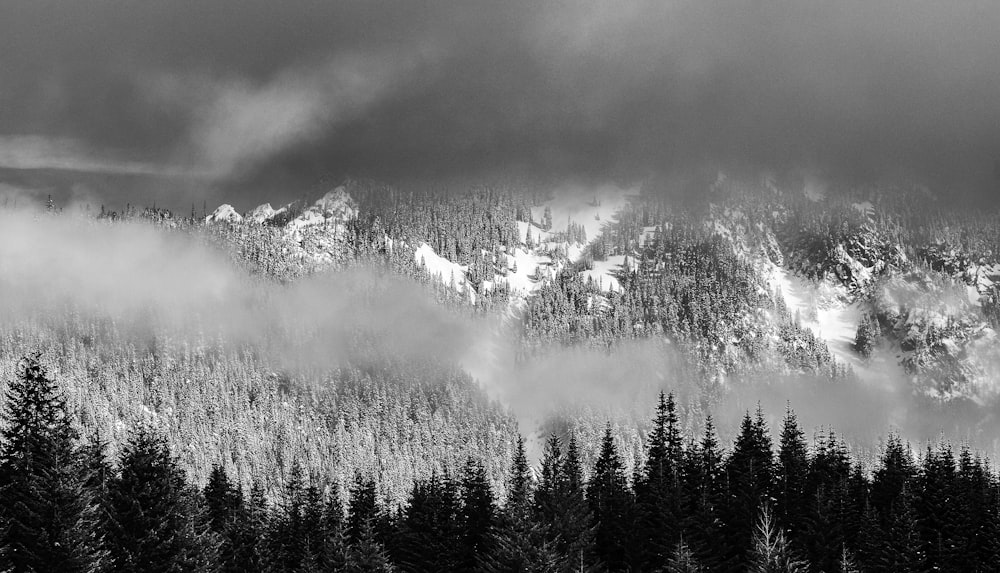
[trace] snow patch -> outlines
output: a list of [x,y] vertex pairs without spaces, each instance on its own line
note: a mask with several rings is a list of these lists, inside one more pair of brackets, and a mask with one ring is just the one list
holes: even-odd
[[768,282],[772,290],[780,290],[786,306],[793,315],[798,315],[802,326],[810,329],[816,336],[825,341],[832,354],[843,363],[851,366],[857,374],[865,378],[872,378],[874,374],[869,367],[854,350],[853,346],[858,326],[861,320],[861,311],[857,303],[848,303],[846,289],[841,285],[831,285],[827,283],[815,284],[807,279],[792,274],[787,270],[772,263],[768,278]]
[[615,185],[605,185],[590,189],[577,186],[569,186],[556,189],[553,194],[553,198],[539,206],[531,207],[533,221],[542,221],[546,206],[550,210],[552,221],[551,232],[566,232],[570,220],[584,227],[589,242],[599,236],[605,223],[612,220],[615,214],[629,203],[631,199],[639,194],[638,188],[622,188]]
[[517,221],[518,235],[518,239],[521,244],[527,244],[527,238],[529,227],[531,232],[532,246],[537,246],[543,243],[550,242],[552,239],[552,233],[543,230],[539,227],[537,225],[521,221]]
[[530,252],[526,249],[516,248],[513,253],[505,253],[507,269],[507,276],[503,278],[513,292],[526,295],[540,287],[543,281],[554,276],[556,269],[551,257]]
[[467,293],[471,303],[475,304],[476,294],[468,284],[466,278],[466,267],[453,262],[439,255],[426,243],[422,243],[414,252],[415,261],[419,264],[432,276],[437,277],[439,281],[446,285],[453,285],[458,293]]
[[609,292],[613,291],[618,292],[622,290],[618,279],[615,275],[623,271],[627,267],[629,271],[633,271],[637,269],[637,264],[633,258],[622,255],[608,256],[605,261],[594,261],[592,270],[584,270],[580,274],[585,281],[589,278],[593,279],[595,283],[600,285],[602,291]]

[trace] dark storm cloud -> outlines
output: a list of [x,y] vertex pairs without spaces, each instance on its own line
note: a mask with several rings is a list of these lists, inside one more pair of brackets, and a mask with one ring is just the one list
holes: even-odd
[[806,169],[829,178],[917,177],[954,188],[983,190],[995,185],[994,160],[1000,156],[1000,4],[993,2],[661,1],[500,2],[176,0],[171,2],[1,0],[0,15],[0,163],[12,168],[10,157],[40,166],[165,173],[187,170],[191,175],[243,185],[262,180],[306,186],[328,172],[400,178],[514,170],[549,175],[638,178],[659,171],[718,164],[774,169]]

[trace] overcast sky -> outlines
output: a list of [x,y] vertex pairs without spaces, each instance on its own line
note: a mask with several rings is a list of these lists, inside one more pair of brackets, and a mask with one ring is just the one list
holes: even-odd
[[944,189],[993,197],[1000,145],[1000,1],[855,1],[617,1],[219,0],[0,0],[0,178],[24,186],[23,174],[64,170],[96,190],[112,176],[157,179],[160,190],[188,194],[194,189],[295,197],[325,178],[348,174],[396,180],[513,172],[559,177],[638,179],[655,172],[729,164],[776,170],[805,169],[831,179],[924,179]]

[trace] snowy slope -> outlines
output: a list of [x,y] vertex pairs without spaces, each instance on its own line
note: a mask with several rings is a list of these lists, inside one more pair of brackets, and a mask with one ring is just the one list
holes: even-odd
[[536,221],[541,221],[546,208],[549,208],[552,216],[552,231],[565,232],[570,220],[584,226],[589,242],[599,236],[605,223],[611,220],[614,214],[626,206],[632,197],[638,195],[638,188],[623,188],[613,185],[606,185],[593,188],[585,188],[577,186],[566,186],[554,190],[552,199],[532,208],[532,218]]
[[615,275],[628,267],[628,270],[632,271],[636,270],[637,264],[633,258],[622,255],[608,256],[607,259],[602,261],[593,261],[593,269],[581,271],[580,274],[586,281],[589,278],[599,285],[603,291],[607,292],[614,291],[620,291],[621,289],[618,279]]
[[453,285],[457,292],[467,294],[470,304],[476,304],[476,294],[473,289],[468,286],[466,274],[467,268],[451,261],[439,255],[426,243],[422,243],[414,252],[415,261],[432,276],[437,277],[440,282],[446,285]]
[[832,354],[843,363],[851,366],[863,378],[872,374],[868,364],[854,351],[853,346],[858,326],[861,320],[861,311],[858,303],[849,302],[847,293],[843,286],[824,283],[817,284],[791,273],[787,270],[771,263],[767,279],[772,290],[779,291],[788,309],[800,317],[802,326],[809,328],[816,336],[824,340]]
[[[579,243],[570,243],[553,235],[567,231],[569,220],[583,226],[589,242],[598,237],[606,223],[638,193],[637,189],[627,189],[609,185],[595,188],[565,187],[555,189],[550,200],[531,208],[534,223],[520,221],[516,222],[520,244],[511,252],[504,252],[507,271],[506,275],[496,275],[493,281],[487,281],[486,286],[504,281],[510,288],[512,295],[511,305],[514,309],[523,306],[524,299],[569,264],[579,261],[587,245]],[[611,257],[606,261],[595,262],[593,270],[584,271],[585,276],[591,276],[608,290],[618,288],[618,282],[612,273],[620,269],[625,257]],[[547,231],[539,227],[547,208],[552,215],[552,228]],[[442,258],[441,268],[447,270],[446,276],[461,267]],[[531,245],[527,241],[530,233]]]

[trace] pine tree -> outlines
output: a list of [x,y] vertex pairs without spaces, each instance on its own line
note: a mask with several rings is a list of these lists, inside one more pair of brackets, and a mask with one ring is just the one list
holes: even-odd
[[239,510],[230,530],[230,542],[232,546],[232,559],[223,561],[223,569],[228,572],[247,571],[265,571],[278,568],[278,557],[271,552],[269,544],[270,509],[266,501],[263,486],[255,481],[245,502]]
[[854,344],[854,348],[863,358],[869,358],[879,341],[881,334],[877,319],[873,319],[866,313],[862,318],[857,329]]
[[728,496],[725,520],[727,536],[733,543],[733,551],[728,557],[730,567],[740,568],[738,564],[743,561],[743,556],[751,549],[753,533],[760,516],[763,502],[769,499],[772,486],[772,471],[773,463],[770,438],[759,407],[756,416],[752,418],[746,414],[741,425],[741,430],[735,442],[733,451],[726,464],[726,472],[728,487]]
[[73,429],[64,398],[39,362],[39,355],[23,359],[19,366],[19,376],[9,384],[2,418],[5,426],[0,438],[0,492],[3,502],[0,512],[4,527],[2,539],[6,551],[2,555],[6,568],[16,571],[61,572],[100,571],[107,555],[101,546],[102,527],[100,508],[89,485],[97,476],[91,473],[90,460],[76,448],[77,432]]
[[206,502],[207,512],[212,529],[221,535],[224,531],[229,522],[234,518],[236,513],[243,503],[238,491],[230,481],[226,472],[222,466],[215,464],[210,472],[208,482],[203,491]]
[[763,504],[756,527],[753,540],[753,549],[748,569],[749,573],[807,573],[809,569],[807,562],[799,558],[790,547],[784,533],[777,524],[768,505]]
[[967,571],[983,571],[1000,559],[1000,530],[998,520],[1000,516],[997,505],[998,494],[995,477],[985,468],[983,460],[974,457],[967,448],[963,448],[959,456],[957,479],[957,505],[955,509],[962,517],[961,534],[958,538],[957,559],[952,565],[955,569]]
[[496,526],[492,530],[487,552],[480,557],[479,563],[481,570],[489,572],[528,571],[560,571],[565,569],[564,557],[558,553],[556,545],[546,538],[544,525],[533,519],[530,469],[527,462],[523,439],[518,437],[508,483],[508,499]]
[[469,459],[464,470],[460,489],[461,505],[459,521],[462,532],[460,563],[461,569],[470,570],[475,568],[480,555],[484,555],[489,549],[489,533],[496,521],[496,501],[489,485],[484,467],[477,461]]
[[345,573],[390,573],[394,570],[384,546],[378,541],[372,519],[363,522],[360,529],[350,545],[348,550],[344,569]]
[[702,573],[704,570],[698,562],[693,553],[682,539],[678,544],[673,553],[665,568],[666,573]]
[[[299,569],[305,560],[308,549],[308,537],[310,532],[305,522],[307,488],[301,466],[296,460],[293,464],[285,483],[279,512],[271,522],[271,536],[274,549],[274,556],[280,563],[283,570],[292,571]],[[374,483],[371,490],[374,491]]]
[[348,546],[343,505],[338,485],[334,482],[328,491],[322,514],[322,524],[320,534],[322,538],[322,549],[319,560],[321,568],[338,571],[345,567]]
[[462,542],[461,527],[459,521],[459,504],[457,484],[449,476],[441,477],[434,472],[428,480],[415,482],[407,503],[400,518],[393,559],[402,571],[441,571],[458,570],[461,557],[459,549]]
[[205,499],[207,515],[211,529],[218,535],[221,540],[219,555],[221,567],[224,571],[238,571],[237,549],[241,543],[240,535],[241,521],[245,513],[243,506],[244,501],[242,493],[235,485],[231,483],[224,468],[219,465],[213,465],[208,482],[202,492]]
[[627,544],[634,524],[633,514],[634,500],[626,479],[623,466],[615,446],[610,424],[608,423],[601,445],[600,452],[587,487],[587,499],[596,522],[595,541],[596,556],[612,571],[621,571],[630,567],[630,557]]
[[113,480],[110,489],[110,533],[108,542],[114,570],[128,572],[164,572],[182,570],[213,571],[217,562],[218,539],[208,526],[208,519],[198,502],[198,494],[187,485],[184,474],[169,451],[165,438],[150,428],[142,427],[135,430],[124,447],[120,463],[120,475]]
[[967,515],[961,511],[961,496],[958,490],[957,469],[950,446],[942,445],[936,450],[928,449],[916,482],[914,501],[914,513],[928,569],[936,571],[957,571],[956,564],[966,557],[961,549],[966,545],[962,538],[971,534],[966,524]]
[[809,468],[809,463],[804,435],[799,427],[794,412],[788,408],[784,419],[779,448],[776,481],[776,516],[780,524],[791,532],[793,536],[802,530],[807,503],[806,486],[806,479]]
[[704,434],[697,446],[689,448],[682,469],[684,510],[683,525],[685,543],[703,566],[710,570],[718,569],[724,561],[722,557],[731,552],[727,545],[727,540],[722,531],[721,515],[725,505],[725,495],[723,479],[722,454],[719,448],[712,418],[708,416],[705,422]]
[[347,529],[348,538],[352,543],[360,541],[364,527],[369,526],[374,535],[378,535],[382,513],[376,498],[376,485],[373,477],[366,477],[359,473],[355,477],[355,483],[350,490],[348,510]]
[[324,529],[325,521],[323,517],[324,509],[324,502],[323,495],[316,483],[312,483],[305,489],[303,515],[301,529],[301,534],[304,539],[304,552],[303,559],[304,567],[307,566],[318,569],[323,562],[327,548],[327,537]]
[[680,483],[679,468],[682,454],[681,439],[673,394],[667,396],[661,391],[652,430],[648,438],[648,447],[646,464],[635,485],[637,524],[637,534],[641,540],[640,547],[642,564],[645,568],[654,569],[663,567],[672,554],[679,539],[680,532],[677,527],[680,519]]
[[[115,475],[115,471],[106,456],[107,444],[101,437],[99,433],[95,431],[81,447],[80,455],[83,468],[82,472],[86,477],[86,487],[92,497],[97,510],[97,531],[102,539],[107,537],[109,529],[109,497],[110,485]],[[105,555],[104,564],[110,563],[109,557]]]
[[555,515],[558,510],[559,493],[562,488],[560,477],[563,462],[561,441],[557,435],[552,433],[546,441],[541,462],[539,482],[534,495],[535,511],[541,521],[550,524],[555,520]]
[[508,499],[505,508],[505,513],[508,519],[512,520],[527,521],[530,517],[531,504],[533,498],[531,472],[527,461],[523,438],[518,435],[508,486]]
[[807,501],[805,521],[799,525],[801,534],[793,538],[807,549],[810,561],[817,569],[833,571],[837,568],[845,545],[859,525],[856,514],[856,505],[852,498],[852,474],[850,462],[846,449],[836,438],[835,433],[831,430],[828,435],[817,440],[814,454],[807,473]]
[[909,451],[902,443],[898,435],[891,434],[888,439],[878,467],[874,473],[870,497],[872,506],[879,516],[883,524],[896,500],[911,483],[916,474],[916,469]]
[[923,573],[928,570],[924,566],[925,558],[911,501],[909,486],[904,486],[880,524],[873,514],[866,515],[866,523],[863,527],[863,548],[864,557],[863,568],[866,572],[877,573]]
[[535,494],[535,519],[543,525],[546,542],[555,545],[565,571],[590,571],[597,565],[593,553],[593,541],[595,528],[592,524],[593,518],[585,497],[580,459],[575,437],[571,437],[564,456],[559,438],[554,434],[547,440],[543,456],[540,481]]

